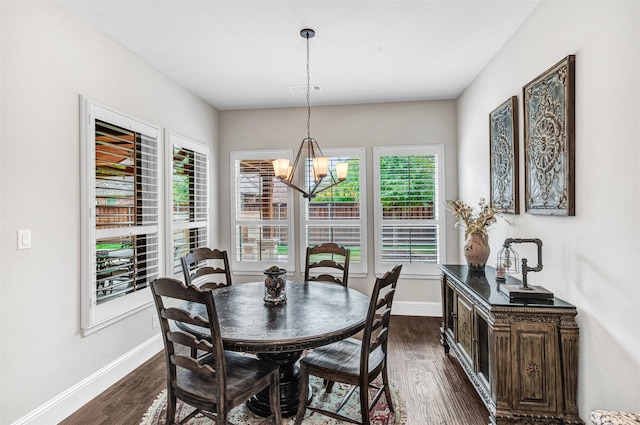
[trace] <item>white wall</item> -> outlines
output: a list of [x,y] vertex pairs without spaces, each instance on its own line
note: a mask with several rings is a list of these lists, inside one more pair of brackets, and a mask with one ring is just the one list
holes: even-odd
[[[380,104],[322,107],[312,107],[311,122],[311,135],[318,140],[320,147],[365,147],[367,156],[367,192],[373,194],[372,159],[372,148],[376,146],[445,144],[447,192],[447,198],[456,196],[456,158],[455,101],[424,101]],[[232,111],[220,111],[220,187],[230,187],[229,152],[233,150],[279,148],[289,148],[297,150],[301,141],[306,135],[306,108],[283,108],[279,109]],[[396,298],[396,306],[404,302],[431,303],[439,315],[440,284],[438,279],[422,280],[401,279]],[[367,278],[349,278],[349,286],[368,294],[376,278],[373,272],[374,243],[373,196],[367,196],[369,272]],[[230,217],[228,213],[220,215],[220,241],[230,241]],[[457,261],[457,242],[450,225],[448,249],[453,262]],[[229,192],[221,192],[220,205],[228,205],[230,201]],[[234,281],[247,281],[256,279],[249,276],[234,276]],[[299,214],[296,208],[295,218],[298,229]],[[302,198],[296,194],[295,198],[298,203]],[[296,275],[301,276],[298,269]]]
[[[581,418],[588,421],[589,410],[597,408],[640,410],[640,330],[637,311],[640,301],[637,266],[640,255],[640,222],[637,217],[640,206],[640,76],[640,1],[543,1],[530,17],[458,100],[458,149],[460,198],[473,203],[481,196],[488,197],[489,183],[488,113],[510,96],[518,94],[520,114],[520,199],[524,201],[524,159],[522,122],[522,87],[568,54],[576,54],[576,217],[552,217],[523,214],[509,217],[512,225],[501,223],[490,233],[492,252],[496,253],[505,237],[537,237],[542,239],[544,270],[529,274],[532,283],[542,285],[577,306],[580,330],[579,383],[578,401]],[[531,252],[527,257],[535,263],[535,253]]]
[[[80,330],[80,265],[79,98],[82,94],[142,119],[210,145],[216,162],[217,111],[179,86],[123,47],[84,23],[55,2],[24,2],[0,1],[2,70],[0,82],[1,95],[0,204],[1,229],[0,251],[2,296],[0,302],[1,363],[0,380],[0,424],[12,423],[157,334],[158,330],[151,327],[152,307],[87,337],[82,337]],[[16,250],[16,233],[17,229],[31,229],[33,249]]]

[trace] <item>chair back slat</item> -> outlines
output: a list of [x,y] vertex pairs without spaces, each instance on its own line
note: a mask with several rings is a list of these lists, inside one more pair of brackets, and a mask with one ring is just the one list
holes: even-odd
[[200,375],[204,377],[208,377],[215,376],[217,372],[208,364],[200,364],[197,359],[189,356],[183,355],[174,354],[172,357],[172,362],[175,366],[187,369]]
[[[227,252],[216,249],[211,249],[206,247],[194,248],[186,255],[181,260],[184,279],[187,285],[193,284],[195,280],[199,280],[206,276],[209,280],[206,284],[209,288],[214,288],[231,285],[232,281]],[[210,261],[216,261],[216,265],[211,265]]]
[[[188,312],[178,308],[171,307],[165,310],[163,316],[168,319],[186,323],[201,327],[208,328],[209,326],[209,321],[201,316],[195,316],[195,317]],[[199,302],[192,300],[184,300],[186,301]]]
[[336,261],[325,259],[322,260],[311,264],[310,263],[309,268],[329,267],[334,268],[335,268],[341,271],[344,271],[344,266],[341,264],[336,262]]
[[[334,243],[324,243],[324,244],[307,247],[306,254],[304,281],[322,281],[336,283],[344,286],[348,286],[348,277],[350,257],[350,250],[344,247]],[[320,274],[316,276],[312,274],[312,269],[322,269]],[[325,270],[332,269],[336,270],[337,276]]]
[[175,344],[179,344],[187,347],[196,349],[204,351],[211,351],[213,348],[212,344],[205,340],[201,340],[197,338],[193,335],[180,331],[172,331],[167,337]]

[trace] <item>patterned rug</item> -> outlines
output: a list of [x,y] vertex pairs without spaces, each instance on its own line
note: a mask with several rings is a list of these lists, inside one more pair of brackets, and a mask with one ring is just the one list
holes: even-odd
[[[392,399],[396,412],[392,414],[388,409],[384,394],[370,414],[371,425],[405,425],[405,405],[393,383],[391,384]],[[322,381],[312,376],[310,380],[313,390],[314,397],[311,405],[327,407],[335,409],[349,389],[348,385],[336,383],[331,393],[325,393]],[[166,390],[162,390],[143,417],[140,425],[164,425],[166,417]],[[230,423],[237,425],[255,425],[265,419],[254,414],[243,404],[231,411],[229,418]],[[307,409],[307,416],[303,421],[303,425],[343,425],[349,422],[338,421],[316,413],[312,414]],[[346,405],[341,409],[340,413],[358,420],[360,413],[358,389],[352,395]],[[214,422],[203,415],[197,415],[188,422],[189,425],[210,425]],[[178,401],[177,406],[178,418],[185,418],[193,408]],[[293,425],[293,418],[283,418],[283,425]],[[372,390],[371,398],[376,391]]]

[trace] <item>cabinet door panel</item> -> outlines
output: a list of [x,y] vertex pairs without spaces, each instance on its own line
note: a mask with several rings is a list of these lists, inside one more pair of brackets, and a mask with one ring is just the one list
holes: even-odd
[[470,364],[474,364],[471,361],[473,354],[472,348],[473,336],[473,307],[470,302],[460,295],[457,296],[457,324],[456,341],[468,358]]
[[552,413],[556,411],[557,374],[556,369],[557,363],[554,333],[554,326],[550,324],[538,324],[512,323],[512,346],[515,371],[513,375],[514,409],[525,409],[530,411],[535,407],[535,411]]

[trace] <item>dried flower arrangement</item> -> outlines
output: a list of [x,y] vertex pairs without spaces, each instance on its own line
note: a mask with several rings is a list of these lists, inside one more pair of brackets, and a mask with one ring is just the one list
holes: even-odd
[[480,198],[479,209],[476,211],[463,201],[459,200],[455,201],[449,200],[446,201],[447,209],[452,212],[457,221],[455,226],[465,228],[465,236],[474,233],[481,233],[487,236],[487,229],[497,221],[497,215],[502,211],[488,204],[484,198]]

